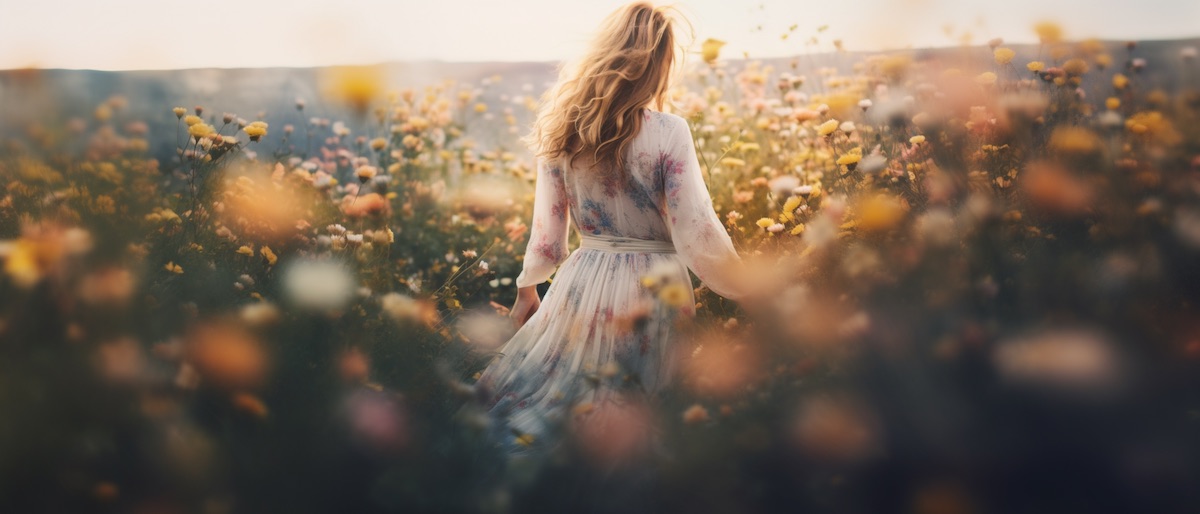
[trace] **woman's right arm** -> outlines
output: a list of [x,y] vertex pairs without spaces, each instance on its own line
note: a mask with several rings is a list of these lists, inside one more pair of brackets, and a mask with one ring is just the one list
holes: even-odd
[[670,133],[665,139],[660,159],[665,159],[662,167],[666,209],[666,219],[676,251],[687,265],[705,285],[721,296],[736,300],[745,296],[742,268],[743,264],[728,234],[713,208],[712,200],[702,175],[691,132],[685,119],[673,115]]

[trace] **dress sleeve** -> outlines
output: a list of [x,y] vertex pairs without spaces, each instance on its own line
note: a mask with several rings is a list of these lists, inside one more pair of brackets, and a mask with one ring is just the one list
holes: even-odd
[[542,158],[538,158],[533,215],[528,243],[523,261],[522,271],[516,280],[516,286],[521,287],[536,285],[546,281],[566,258],[568,254],[568,230],[570,217],[568,197],[561,167]]
[[661,153],[666,212],[665,216],[677,254],[707,287],[723,297],[737,300],[746,294],[741,272],[743,264],[733,245],[730,237],[714,210],[711,197],[702,175],[691,132],[685,119],[675,117]]

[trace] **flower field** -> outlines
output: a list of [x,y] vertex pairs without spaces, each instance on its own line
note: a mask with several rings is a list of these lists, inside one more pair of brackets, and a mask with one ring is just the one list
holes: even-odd
[[[526,243],[536,167],[517,140],[537,103],[535,86],[518,95],[490,93],[505,77],[392,90],[373,68],[335,68],[326,75],[321,100],[342,106],[338,118],[316,113],[304,97],[280,113],[232,113],[177,97],[164,107],[123,95],[3,126],[0,137],[0,505],[3,512],[554,512],[580,509],[659,512],[1187,512],[1200,505],[1200,216],[1200,70],[1195,45],[1148,57],[1135,42],[1065,41],[1056,25],[1041,24],[1039,46],[1008,46],[1002,41],[941,51],[846,55],[839,67],[804,57],[769,62],[729,59],[714,40],[690,65],[673,93],[672,112],[689,119],[715,207],[750,269],[743,278],[757,293],[737,305],[696,284],[697,316],[688,325],[677,384],[658,400],[613,407],[576,404],[575,413],[610,408],[608,426],[563,425],[564,446],[548,457],[510,462],[487,445],[474,377],[513,331],[506,314]],[[41,88],[41,71],[25,70],[0,76],[4,102]],[[637,383],[615,367],[591,371],[578,380]],[[656,287],[661,308],[681,308],[678,283]],[[631,454],[653,439],[658,455]]]

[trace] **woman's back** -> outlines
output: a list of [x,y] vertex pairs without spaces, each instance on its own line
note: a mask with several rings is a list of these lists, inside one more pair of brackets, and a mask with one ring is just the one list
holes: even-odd
[[591,170],[581,164],[572,167],[562,164],[565,188],[574,225],[581,235],[593,235],[669,241],[670,237],[664,191],[665,180],[672,171],[678,172],[683,162],[673,147],[680,126],[686,127],[686,122],[676,115],[646,110],[642,127],[629,146],[626,158],[626,172],[623,177],[614,170],[606,169]]
[[624,177],[614,169],[599,167],[590,170],[584,163],[570,168],[563,160],[551,162],[539,161],[538,180],[532,228],[522,273],[516,283],[520,287],[545,281],[568,256],[568,218],[584,238],[618,238],[668,242],[686,265],[707,285],[719,294],[733,299],[742,296],[734,275],[723,273],[738,257],[729,237],[715,212],[700,168],[688,123],[677,115],[647,110],[643,114],[643,127],[632,140],[626,153],[626,172]]

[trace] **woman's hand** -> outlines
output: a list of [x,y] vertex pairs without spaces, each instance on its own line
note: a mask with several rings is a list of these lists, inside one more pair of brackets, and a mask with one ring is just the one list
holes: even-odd
[[519,287],[516,301],[509,313],[509,317],[513,320],[515,327],[519,328],[524,325],[540,306],[540,299],[537,292],[536,286]]

